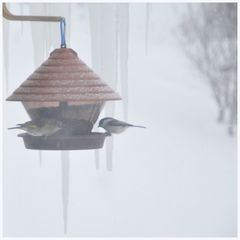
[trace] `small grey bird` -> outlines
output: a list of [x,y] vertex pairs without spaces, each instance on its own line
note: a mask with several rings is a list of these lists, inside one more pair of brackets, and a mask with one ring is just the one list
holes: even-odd
[[98,127],[102,127],[103,128],[107,131],[108,135],[114,134],[118,134],[123,132],[130,127],[147,128],[143,126],[138,126],[134,125],[121,121],[115,119],[113,118],[107,117],[100,120],[99,123]]
[[22,124],[16,124],[19,126],[10,128],[7,129],[20,129],[26,131],[29,135],[36,136],[43,136],[47,137],[50,136],[55,133],[61,129],[62,129],[62,121],[55,119],[38,119],[30,121],[29,121]]

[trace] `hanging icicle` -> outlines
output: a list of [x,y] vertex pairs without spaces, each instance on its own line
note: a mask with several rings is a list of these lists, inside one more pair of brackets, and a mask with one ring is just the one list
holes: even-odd
[[[45,45],[46,41],[46,36],[45,27],[44,23],[40,22],[30,22],[31,25],[32,37],[34,52],[33,50],[34,57],[33,55],[34,59],[35,66],[36,68],[44,61],[46,54],[46,49]],[[45,13],[45,7],[43,3],[30,3],[29,6],[29,14],[32,15],[44,15]],[[38,153],[38,157],[40,166],[42,165],[42,153],[40,150]]]
[[[52,25],[56,25],[54,24],[47,24],[49,25],[45,26],[44,30],[45,40],[45,58],[47,58],[47,55],[48,57],[50,50],[51,52],[52,42],[50,36],[50,26]],[[49,13],[49,8],[48,3],[44,3],[44,14],[47,16],[51,16],[50,11]]]
[[124,119],[126,121],[128,121],[128,49],[129,29],[129,6],[128,2],[123,4],[119,4],[118,8],[119,8],[118,14],[119,34],[119,42],[120,48],[119,46],[120,66],[120,76],[122,95],[123,99]]
[[[100,21],[101,17],[101,13],[100,8],[96,5],[98,4],[90,4],[89,7],[89,20],[91,39],[91,54],[92,66],[95,71],[100,75],[102,71],[101,66],[101,49],[100,45],[101,29],[101,23]],[[94,150],[94,155],[95,165],[96,169],[99,169],[100,163],[100,150]]]
[[[110,22],[109,29],[105,28],[106,31],[102,31],[102,36],[106,36],[101,41],[104,52],[102,52],[102,59],[103,77],[110,85],[115,90],[117,86],[118,74],[118,31],[117,12],[118,14],[117,8],[117,4],[110,4],[113,6],[106,7],[102,13],[105,17],[103,15],[103,26]],[[113,161],[113,136],[106,141],[106,167],[108,171],[112,171]],[[106,116],[114,117],[115,111],[115,103],[111,101],[105,108]],[[110,41],[104,41],[104,39],[108,39]],[[108,49],[108,53],[106,57],[107,48]],[[109,66],[110,60],[111,62],[111,66]],[[103,58],[105,54],[105,59]],[[107,47],[110,46],[110,48]]]
[[[43,61],[45,57],[45,29],[46,23],[38,22],[30,22],[31,25],[32,37],[34,52],[34,59],[35,67],[38,67]],[[29,6],[29,13],[32,15],[44,15],[44,4],[42,3],[30,3]]]
[[[90,29],[91,36],[92,56],[92,62],[94,70],[114,89],[116,89],[118,79],[121,79],[121,84],[124,108],[124,118],[127,122],[128,114],[128,45],[129,23],[129,4],[124,4],[90,4],[89,7]],[[106,153],[107,169],[112,171],[113,141],[112,137],[106,141]],[[109,103],[105,108],[105,114],[110,117],[114,117],[115,107],[115,103]],[[99,153],[95,152],[95,160],[96,166],[99,165]]]
[[63,213],[64,232],[65,235],[67,233],[68,217],[68,212],[69,194],[69,186],[70,170],[70,166],[69,151],[62,151],[61,154],[61,159],[62,177],[62,195]]
[[[24,15],[24,3],[20,3],[20,15]],[[20,22],[21,26],[21,35],[23,35],[23,31],[24,25],[23,21]]]
[[[70,152],[68,151],[62,151],[61,153],[62,165],[62,194],[63,210],[64,232],[64,234],[67,234],[68,218],[68,212],[69,194],[69,190],[70,182],[69,184],[70,174],[70,158],[69,156]],[[56,14],[64,17],[66,21],[66,30],[67,28],[66,35],[66,39],[67,45],[70,41],[70,15],[71,11],[70,10],[70,5],[72,4],[66,3],[60,3],[57,5],[52,3],[50,6],[50,14]],[[51,33],[51,35],[52,34],[50,38],[51,42],[51,46],[54,48],[59,48],[59,28],[55,26],[54,30],[53,27]],[[57,33],[54,36],[52,33],[55,33],[53,32]]]
[[151,3],[146,3],[146,19],[145,24],[146,22],[145,29],[145,55],[149,54],[148,53],[148,49],[149,33],[149,27],[150,17],[151,7],[152,7]]
[[100,166],[100,151],[99,150],[95,150],[94,153],[95,164],[96,170],[99,170]]
[[[101,12],[99,8],[94,4],[93,6],[92,3],[89,7],[89,21],[90,25],[91,43],[91,54],[92,66],[95,71],[99,74],[101,73],[101,49],[100,44],[101,28],[100,30],[101,24],[100,20],[101,18]],[[95,150],[94,153],[95,165],[96,169],[99,169],[100,163],[100,150]]]
[[[49,49],[53,49],[61,47],[59,45],[59,28],[54,25],[56,24],[49,24],[47,28],[49,42],[49,46],[48,44]],[[51,16],[57,13],[59,15],[61,14],[57,12],[60,10],[59,9],[59,5],[57,5],[54,3],[46,3],[47,13]]]
[[107,138],[106,141],[105,145],[106,143],[106,168],[108,171],[112,171],[113,167],[113,157],[114,141],[112,136],[111,138]]
[[5,95],[8,95],[9,87],[9,21],[3,18],[3,43],[4,61],[4,89]]
[[71,35],[70,29],[71,25],[71,11],[72,13],[71,8],[71,4],[68,4],[67,11],[67,25],[68,23],[67,27],[68,31],[67,29],[66,34],[68,36],[66,36],[68,44],[71,46],[71,41],[70,43]]
[[[47,24],[45,23],[41,23],[31,22],[32,33],[32,37],[34,50],[34,61],[37,68],[49,54],[51,48],[60,48],[59,41],[59,35],[60,37],[59,27],[54,23]],[[61,153],[62,171],[62,193],[63,211],[64,233],[67,234],[68,209],[69,189],[69,169],[70,165],[69,160],[69,152],[65,151]],[[64,16],[68,24],[68,30],[69,28],[69,24],[68,19],[70,19],[70,4],[64,4],[60,3],[56,5],[55,3],[43,3],[39,4],[33,3],[35,4],[30,4],[30,15],[59,15]],[[42,153],[43,152],[39,151],[39,161],[41,167],[42,161]],[[70,31],[67,31],[67,41],[70,41]]]
[[[36,69],[40,65],[49,54],[51,48],[59,48],[59,29],[56,25],[56,23],[52,23],[48,24],[40,22],[31,22],[32,37],[34,52],[34,61]],[[56,5],[55,3],[30,3],[29,6],[29,11],[30,15],[57,15],[62,15],[69,19],[70,17],[70,4],[60,4]],[[42,161],[42,154],[40,151],[38,155],[39,157],[39,162],[41,167]],[[69,39],[69,30],[67,37]]]
[[[100,4],[90,4],[89,7],[90,29],[91,37],[92,55],[92,59],[93,67],[98,74],[114,89],[116,89],[117,83],[118,54],[117,53],[118,46],[117,45],[117,38],[118,34],[117,29],[117,4],[110,3],[106,4]],[[106,143],[107,169],[111,171],[112,161],[112,155],[113,141],[111,137]],[[106,116],[114,116],[115,103],[108,103],[105,108],[105,112]],[[95,163],[99,164],[98,154],[96,152],[95,157]]]
[[39,164],[41,168],[42,165],[42,151],[38,151]]

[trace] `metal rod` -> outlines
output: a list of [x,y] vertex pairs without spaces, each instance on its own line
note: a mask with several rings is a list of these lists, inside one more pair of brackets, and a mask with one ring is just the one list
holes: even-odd
[[10,12],[7,8],[6,3],[3,3],[3,17],[9,20],[18,21],[33,21],[50,22],[59,22],[63,20],[64,18],[60,16],[33,16],[15,15]]
[[7,8],[6,3],[3,3],[3,17],[9,20],[18,21],[32,21],[51,22],[60,22],[61,40],[61,48],[66,48],[65,33],[65,27],[66,23],[65,22],[65,18],[60,16],[33,16],[15,15],[10,12]]

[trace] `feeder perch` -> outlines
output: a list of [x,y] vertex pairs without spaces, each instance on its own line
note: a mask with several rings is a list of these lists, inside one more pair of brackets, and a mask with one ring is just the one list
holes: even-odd
[[75,51],[69,48],[60,48],[54,50],[46,61],[37,69],[14,91],[12,95],[7,98],[7,101],[20,101],[23,105],[32,120],[43,118],[55,118],[63,120],[63,129],[51,136],[45,137],[31,136],[27,134],[18,134],[23,138],[26,148],[30,149],[47,150],[67,150],[96,149],[102,147],[105,139],[105,133],[96,133],[91,131],[106,101],[119,100],[122,98],[115,92],[95,73],[80,59]]

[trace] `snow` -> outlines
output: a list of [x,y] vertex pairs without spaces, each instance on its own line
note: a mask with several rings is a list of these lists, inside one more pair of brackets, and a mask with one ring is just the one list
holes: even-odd
[[[43,151],[44,160],[40,169],[38,161],[38,151],[26,150],[21,139],[16,136],[17,132],[6,129],[29,119],[21,103],[3,102],[4,117],[3,122],[4,126],[3,199],[3,233],[5,237],[64,237],[63,205],[68,237],[193,237],[235,237],[237,232],[237,152],[236,137],[229,137],[223,125],[217,124],[217,110],[209,89],[205,82],[184,55],[172,29],[176,27],[177,19],[173,20],[174,13],[171,4],[153,4],[151,10],[151,36],[148,40],[148,56],[145,55],[144,25],[145,4],[130,4],[129,51],[128,62],[128,121],[133,124],[146,126],[147,129],[132,128],[120,135],[114,136],[113,161],[113,171],[106,171],[102,162],[97,161],[98,172],[94,166],[95,154],[98,154],[100,159],[105,159],[106,155],[105,147],[94,154],[94,151],[71,151],[71,164],[60,156],[59,152]],[[34,69],[33,47],[31,41],[30,24],[24,23],[24,32],[23,37],[18,24],[11,23],[9,27],[10,40],[9,45],[9,91],[13,91]],[[89,23],[85,12],[90,4],[76,5],[71,8],[71,47],[77,51],[81,59],[91,66],[91,51]],[[121,86],[111,79],[115,74],[114,63],[107,65],[113,58],[106,39],[103,50],[107,59],[103,66],[105,73],[101,78],[112,81],[111,85],[117,90],[121,90]],[[124,119],[123,102],[115,102],[115,118]],[[113,105],[107,104],[108,110],[102,113],[101,117],[113,113]],[[162,30],[159,34],[156,29],[157,23]],[[107,16],[107,9],[104,18],[110,18],[113,13]],[[110,3],[105,9],[114,8]],[[68,205],[68,222],[66,219]]]

